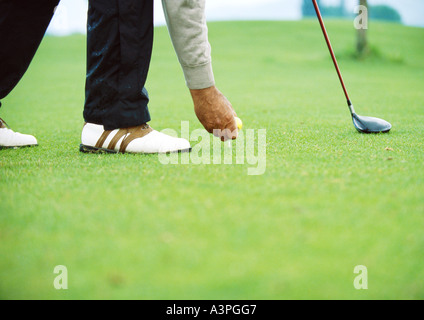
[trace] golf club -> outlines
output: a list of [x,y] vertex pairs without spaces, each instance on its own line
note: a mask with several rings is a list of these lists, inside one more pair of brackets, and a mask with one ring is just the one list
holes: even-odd
[[376,118],[370,117],[366,117],[357,115],[348,94],[340,69],[327,32],[320,10],[316,0],[312,0],[314,5],[317,16],[319,21],[332,58],[345,94],[350,112],[352,116],[354,126],[359,132],[368,134],[373,133],[386,133],[390,131],[392,127],[390,123],[384,120]]

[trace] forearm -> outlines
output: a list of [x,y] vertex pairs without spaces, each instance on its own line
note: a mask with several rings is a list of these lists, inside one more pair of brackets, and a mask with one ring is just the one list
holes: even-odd
[[187,85],[191,89],[202,89],[211,87],[215,85],[211,59],[211,48],[208,39],[208,29],[206,24],[205,9],[205,0],[162,0],[165,16],[172,42],[183,70]]

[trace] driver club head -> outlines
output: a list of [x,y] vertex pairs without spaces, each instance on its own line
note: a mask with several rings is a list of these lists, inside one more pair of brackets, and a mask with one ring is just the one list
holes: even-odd
[[391,130],[392,126],[390,123],[382,119],[372,117],[360,116],[355,113],[352,114],[353,123],[355,127],[359,132],[368,134],[377,133],[387,133]]

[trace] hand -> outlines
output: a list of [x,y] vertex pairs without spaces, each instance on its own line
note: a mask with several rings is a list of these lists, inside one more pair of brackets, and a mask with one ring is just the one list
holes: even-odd
[[237,138],[238,132],[235,117],[237,116],[231,104],[223,94],[214,86],[206,89],[190,89],[190,90],[194,104],[195,112],[199,120],[208,132],[212,133],[223,141]]

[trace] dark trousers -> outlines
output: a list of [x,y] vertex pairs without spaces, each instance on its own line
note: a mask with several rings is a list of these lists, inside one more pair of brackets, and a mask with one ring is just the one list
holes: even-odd
[[85,120],[90,123],[103,124],[106,130],[135,126],[151,121],[147,106],[149,101],[147,92],[144,88],[151,58],[153,39],[153,0],[90,0],[89,4],[87,38],[88,44],[86,92],[86,99],[84,113]]
[[[106,130],[135,126],[151,121],[147,106],[149,101],[147,92],[144,87],[150,63],[153,40],[153,0],[90,0],[89,5],[87,33],[87,66],[86,97],[84,116],[86,122],[104,125]],[[40,43],[53,14],[54,8],[60,0],[0,0],[0,99],[4,98],[17,84],[27,69]]]
[[36,51],[40,44],[46,30],[54,13],[54,9],[58,4],[60,0],[0,0],[0,100],[7,96],[13,89],[23,76],[32,60]]

